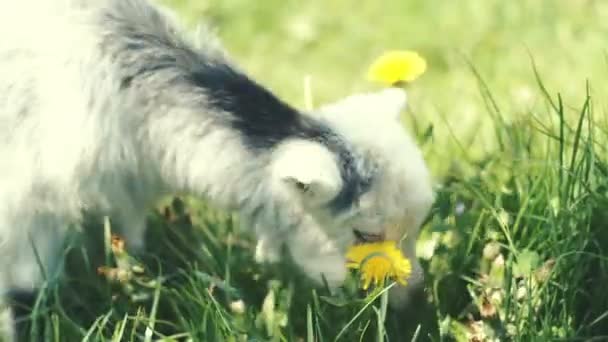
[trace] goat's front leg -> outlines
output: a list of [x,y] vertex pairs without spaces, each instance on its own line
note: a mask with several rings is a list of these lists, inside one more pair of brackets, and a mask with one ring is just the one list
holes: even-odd
[[0,287],[0,305],[0,341],[7,342],[11,342],[16,341],[16,335],[13,315],[11,307],[8,304],[6,296],[7,296],[7,292],[5,288]]
[[347,275],[346,260],[343,254],[340,250],[326,234],[317,227],[313,225],[304,225],[291,234],[287,240],[287,245],[294,261],[308,276],[319,284],[326,284],[331,288],[337,288],[343,283]]

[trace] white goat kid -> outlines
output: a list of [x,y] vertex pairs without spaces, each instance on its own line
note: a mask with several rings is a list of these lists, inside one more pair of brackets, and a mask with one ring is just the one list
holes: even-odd
[[[406,102],[404,91],[395,89],[353,96],[307,114],[284,103],[234,65],[211,34],[201,31],[197,39],[189,39],[168,13],[145,0],[80,0],[12,1],[7,3],[0,15],[0,299],[10,290],[34,291],[43,281],[34,250],[41,258],[46,274],[56,274],[61,244],[71,223],[78,223],[87,209],[103,212],[119,222],[128,244],[141,248],[147,207],[162,195],[178,192],[204,197],[221,208],[238,211],[248,226],[254,228],[260,239],[258,254],[259,260],[277,259],[279,247],[285,245],[304,272],[319,282],[323,277],[333,286],[339,286],[346,275],[344,251],[357,240],[399,239],[407,233],[404,251],[414,262],[414,275],[408,287],[416,287],[423,277],[419,264],[415,262],[414,241],[433,200],[428,171],[418,148],[397,120]],[[408,288],[395,290],[392,296],[393,304],[407,304]],[[0,328],[11,332],[10,313],[5,310]]]

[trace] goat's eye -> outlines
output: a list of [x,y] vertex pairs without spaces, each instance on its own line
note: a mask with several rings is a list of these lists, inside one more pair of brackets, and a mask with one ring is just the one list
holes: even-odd
[[309,191],[309,184],[308,184],[301,182],[297,181],[296,180],[295,185],[300,191],[305,192]]

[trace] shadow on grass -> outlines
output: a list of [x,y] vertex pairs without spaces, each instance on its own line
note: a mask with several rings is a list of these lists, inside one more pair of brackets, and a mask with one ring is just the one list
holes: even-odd
[[[54,340],[67,341],[87,339],[93,341],[115,339],[130,341],[146,339],[146,327],[154,325],[154,339],[184,340],[187,336],[195,341],[225,341],[246,336],[249,341],[298,341],[314,335],[316,341],[333,341],[347,322],[354,320],[339,340],[374,340],[378,330],[378,320],[374,308],[379,306],[378,300],[366,307],[369,300],[358,288],[353,278],[337,292],[316,288],[302,275],[294,271],[295,266],[288,260],[279,265],[260,266],[253,262],[254,243],[250,237],[237,231],[234,218],[214,211],[203,204],[188,203],[176,198],[149,216],[145,253],[130,255],[136,263],[144,267],[144,275],[139,279],[131,278],[127,281],[110,283],[97,273],[99,266],[116,267],[115,261],[108,264],[104,244],[104,227],[99,217],[87,217],[84,234],[75,234],[65,247],[65,275],[58,281],[49,281],[42,291],[19,303],[20,338],[24,341]],[[426,296],[421,293],[410,312],[388,310],[385,334],[393,341],[409,340],[416,332],[419,323],[424,321],[418,340],[424,341],[427,332],[436,330],[434,312],[426,303]],[[125,250],[129,253],[129,240]]]

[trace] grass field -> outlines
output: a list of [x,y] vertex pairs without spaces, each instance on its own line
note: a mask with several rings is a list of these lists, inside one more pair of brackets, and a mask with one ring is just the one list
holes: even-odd
[[[303,80],[310,76],[315,105],[374,87],[363,78],[370,61],[386,49],[401,48],[418,50],[429,62],[429,71],[410,88],[410,106],[402,121],[417,136],[434,173],[438,198],[418,244],[426,273],[426,298],[408,312],[395,312],[385,307],[381,290],[363,295],[352,281],[335,293],[312,287],[287,264],[265,267],[253,263],[253,238],[237,228],[238,219],[191,198],[167,199],[150,213],[149,255],[141,257],[147,269],[125,286],[109,285],[97,273],[98,264],[85,256],[77,243],[65,253],[70,275],[42,291],[35,304],[31,321],[22,322],[28,340],[150,341],[154,340],[231,341],[544,341],[608,340],[608,195],[607,51],[608,2],[589,0],[346,1],[226,0],[218,1],[168,0],[190,25],[203,18],[213,25],[236,60],[262,83],[299,108],[304,106]],[[103,224],[94,221],[89,226],[102,233]]]

